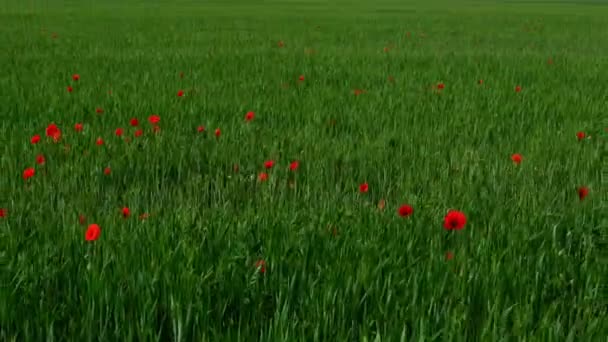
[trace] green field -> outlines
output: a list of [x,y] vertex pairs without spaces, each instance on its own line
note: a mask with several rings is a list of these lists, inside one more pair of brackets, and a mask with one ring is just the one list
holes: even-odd
[[[389,0],[59,1],[0,1],[0,99],[0,281],[0,340],[5,341],[544,341],[605,341],[608,331],[605,283],[608,270],[600,240],[607,228],[607,179],[601,177],[608,169],[608,1],[405,1]],[[444,218],[450,209],[465,213],[467,221],[462,230],[445,230]],[[84,239],[92,223],[102,228],[95,241]],[[399,208],[406,203],[414,209],[410,216],[400,217]],[[48,137],[50,123],[56,124],[62,136]],[[161,117],[155,128],[148,120],[153,113]],[[25,169],[32,167],[35,176],[24,180]],[[513,153],[524,157],[519,164],[512,162]],[[581,201],[580,188],[589,190]]]

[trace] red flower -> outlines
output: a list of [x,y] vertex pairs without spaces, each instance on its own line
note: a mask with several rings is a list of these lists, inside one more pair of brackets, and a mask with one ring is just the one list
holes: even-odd
[[515,92],[519,93],[522,89],[521,86],[517,85],[515,88]]
[[67,90],[70,94],[73,90],[72,86],[67,86]]
[[74,126],[75,131],[78,132],[82,132],[83,128],[83,124],[81,123],[76,123]]
[[218,139],[219,138],[221,134],[221,131],[218,127],[215,131],[215,135]]
[[398,210],[398,215],[402,217],[407,217],[413,214],[413,207],[407,204],[403,204],[405,205],[400,206]]
[[263,260],[258,260],[257,262],[256,260],[255,267],[256,269],[260,269],[259,270],[263,275],[266,271],[266,262]]
[[300,75],[298,79],[299,79],[300,82],[303,82],[305,80],[305,76],[304,75]]
[[26,168],[23,173],[23,179],[26,180],[34,176],[35,174],[35,169],[31,167],[27,168]]
[[250,121],[254,119],[255,115],[256,114],[252,111],[248,111],[250,112],[247,112],[245,116],[245,120],[249,122]]
[[46,134],[48,137],[52,137],[55,142],[59,141],[59,140],[61,137],[61,132],[57,126],[56,124],[52,123],[46,128]]
[[103,171],[105,175],[110,175],[111,173],[111,168],[109,167],[104,168],[104,171]]
[[82,214],[80,214],[79,217],[79,222],[81,225],[85,225],[86,223],[86,217]]
[[104,144],[104,142],[102,138],[100,137],[98,137],[96,141],[96,145],[100,146]]
[[179,90],[177,93],[178,98],[179,97],[182,97],[184,95],[184,91],[183,90]]
[[97,114],[101,114],[105,111],[101,108],[96,108],[96,112]]
[[267,169],[271,169],[274,165],[276,163],[272,160],[269,160],[264,163],[264,167]]
[[360,193],[367,193],[369,189],[368,183],[364,183],[360,185],[359,188]]
[[44,164],[45,162],[45,157],[41,154],[40,154],[36,156],[36,163],[40,165]]
[[41,139],[40,135],[34,135],[31,139],[31,144],[37,144],[40,140]]
[[80,77],[79,74],[74,74],[72,77],[73,81],[79,81]]
[[156,114],[151,114],[148,119],[151,124],[153,125],[157,125],[160,121],[160,116]]
[[297,161],[293,161],[290,165],[289,168],[290,170],[295,172],[299,167],[299,161],[295,160]]
[[258,178],[260,182],[263,182],[267,181],[268,177],[268,174],[264,172],[261,172],[258,177]]
[[137,118],[132,118],[130,121],[130,125],[134,127],[138,126],[139,123]]
[[88,241],[94,241],[98,239],[100,235],[101,231],[101,229],[99,225],[95,224],[90,224],[85,234],[85,240]]
[[516,153],[511,156],[512,161],[516,164],[519,165],[522,161],[523,157],[519,154]]
[[479,79],[478,82],[479,85],[482,85],[484,81],[481,79]]
[[580,131],[576,133],[576,135],[579,141],[583,140],[585,137],[586,136],[584,132]]
[[205,131],[205,127],[203,126],[198,126],[197,129],[198,132],[201,133]]
[[143,130],[141,129],[137,129],[139,130],[136,130],[134,134],[136,136],[134,137],[139,137],[143,135]]
[[7,210],[3,208],[0,208],[0,218],[2,218],[6,217],[7,213]]
[[121,213],[122,211],[122,214],[123,218],[127,218],[129,217],[131,213],[129,208],[127,207],[123,207]]
[[453,259],[454,257],[454,256],[453,252],[449,251],[448,250],[445,254],[445,257],[446,261],[449,261]]
[[443,90],[445,87],[444,83],[438,83],[437,85],[437,89],[439,90]]
[[117,128],[115,131],[115,135],[119,137],[121,137],[123,134],[123,129],[121,128]]
[[446,230],[462,230],[465,225],[467,221],[465,214],[459,211],[454,210],[450,210],[444,219],[444,225],[443,225]]
[[579,187],[577,191],[578,193],[579,198],[581,201],[585,199],[589,193],[589,189],[587,187],[583,186],[581,187]]

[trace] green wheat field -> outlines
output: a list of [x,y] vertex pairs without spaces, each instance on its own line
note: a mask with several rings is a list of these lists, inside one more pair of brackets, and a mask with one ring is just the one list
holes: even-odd
[[605,341],[608,331],[608,310],[605,286],[608,267],[602,255],[607,222],[608,121],[608,1],[289,0],[5,1],[0,1],[0,261],[0,341]]

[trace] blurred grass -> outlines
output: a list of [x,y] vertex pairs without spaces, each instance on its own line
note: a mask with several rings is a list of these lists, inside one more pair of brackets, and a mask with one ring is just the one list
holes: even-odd
[[[600,283],[607,270],[598,258],[597,237],[605,214],[600,177],[605,139],[608,19],[606,6],[533,2],[305,1],[214,2],[176,1],[49,1],[4,2],[0,5],[2,64],[0,122],[0,205],[9,215],[0,221],[3,263],[0,315],[0,337],[7,340],[345,340],[384,339],[595,341],[606,335],[606,307],[600,300]],[[452,235],[442,229],[442,218],[449,208],[464,210],[469,220],[464,230]],[[60,144],[30,145],[29,139],[55,121],[65,134]],[[103,227],[99,241],[86,244],[78,214]],[[25,186],[21,174],[41,152],[48,161]],[[267,183],[256,182],[267,159],[278,161]],[[128,121],[136,116],[147,133],[136,140]],[[415,215],[405,220],[395,213],[401,203],[412,204]],[[160,134],[153,134],[146,118],[153,113],[161,115]],[[590,187],[590,197],[580,202],[575,189],[583,185]],[[267,272],[261,275],[253,266],[258,258],[267,261]],[[510,160],[511,153],[521,153],[525,160],[517,168]],[[130,144],[113,135],[117,127],[124,128]],[[126,220],[119,215],[123,205],[131,208],[134,216]],[[295,175],[286,169],[292,160],[302,161]],[[369,182],[370,193],[358,194],[358,184]],[[585,131],[591,138],[577,142],[576,131]],[[247,125],[244,114],[255,110],[256,119]],[[73,132],[75,122],[85,123],[83,134]],[[379,212],[375,204],[386,198],[386,210]],[[94,145],[98,136],[106,140],[103,148]],[[454,251],[454,260],[445,261],[445,252]],[[446,85],[440,94],[435,89],[438,81]],[[218,140],[212,134],[217,127],[223,132]],[[151,214],[147,221],[136,218],[143,213]],[[355,88],[367,91],[355,97]]]

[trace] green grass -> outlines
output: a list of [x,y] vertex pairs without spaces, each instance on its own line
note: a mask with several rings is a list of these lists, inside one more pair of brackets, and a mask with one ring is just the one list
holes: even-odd
[[[0,339],[11,341],[75,340],[244,341],[425,341],[597,341],[608,334],[607,311],[601,287],[608,270],[600,255],[600,238],[606,228],[606,187],[601,176],[607,161],[608,6],[601,2],[425,1],[73,1],[0,2],[0,69],[0,208],[6,208],[6,217],[0,219]],[[462,231],[445,231],[442,220],[449,209],[463,210],[469,220]],[[64,133],[59,144],[45,138],[45,128],[54,121]],[[89,223],[98,223],[103,231],[97,242],[84,241]],[[277,162],[265,183],[256,179],[270,158]],[[153,113],[160,115],[160,133],[154,134],[146,118]],[[412,204],[415,213],[406,219],[396,215],[399,205]],[[145,135],[136,139],[128,120],[138,118]],[[21,175],[27,167],[35,167],[36,175],[25,182]],[[588,186],[590,195],[581,201],[576,193],[579,186]],[[520,166],[510,161],[513,152],[524,155]],[[265,274],[255,268],[256,260],[266,260]],[[295,173],[287,168],[294,159],[302,163]],[[34,133],[43,135],[39,145],[29,143]],[[248,110],[257,113],[252,123],[243,119]],[[362,195],[357,187],[367,181],[370,191]],[[121,207],[131,208],[131,218],[122,218]],[[35,165],[39,153],[46,157],[45,165]],[[113,134],[119,126],[126,131],[121,139]],[[85,125],[82,134],[73,130],[79,121]],[[589,137],[578,142],[576,132],[583,131]],[[106,142],[101,148],[94,143],[99,136]]]

